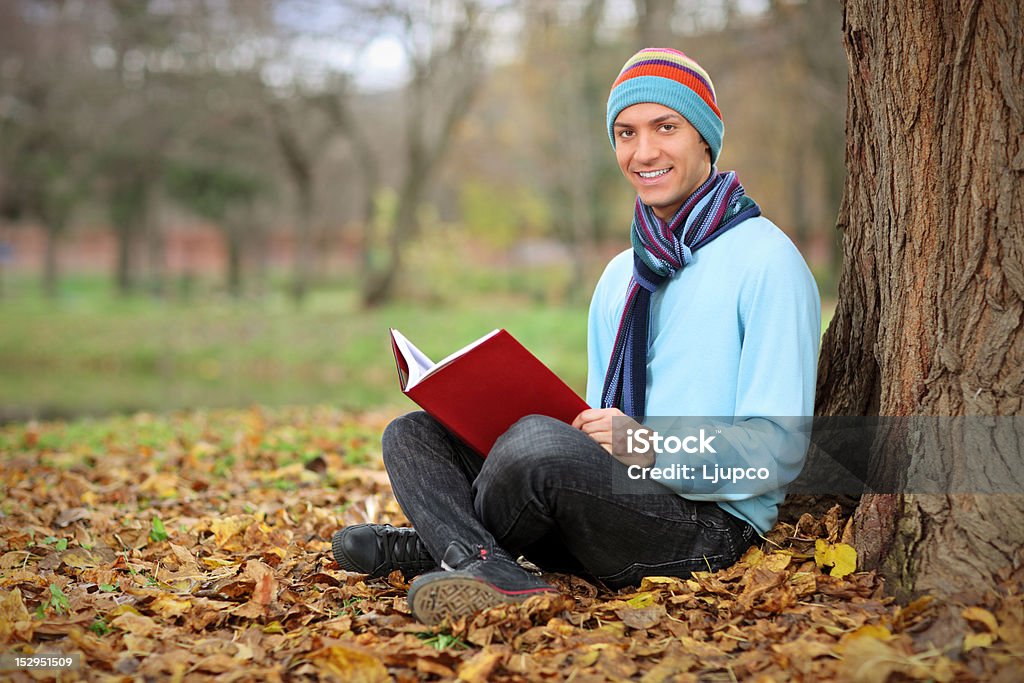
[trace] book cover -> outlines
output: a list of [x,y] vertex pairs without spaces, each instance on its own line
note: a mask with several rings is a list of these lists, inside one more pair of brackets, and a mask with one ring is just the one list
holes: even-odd
[[545,415],[570,423],[583,410],[588,408],[586,402],[509,333],[503,329],[495,330],[435,363],[392,327],[390,334],[402,392],[485,458],[497,438],[522,417],[533,414]]

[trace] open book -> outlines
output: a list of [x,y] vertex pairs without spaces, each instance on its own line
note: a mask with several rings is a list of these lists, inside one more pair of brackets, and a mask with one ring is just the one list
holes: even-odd
[[393,327],[390,334],[402,391],[474,450],[486,457],[497,438],[522,417],[533,414],[547,415],[569,423],[588,405],[576,393],[504,329],[495,330],[435,363]]

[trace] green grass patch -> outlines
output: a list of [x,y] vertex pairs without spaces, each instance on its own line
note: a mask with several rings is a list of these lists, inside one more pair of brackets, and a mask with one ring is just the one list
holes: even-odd
[[[368,311],[360,308],[353,290],[316,291],[301,310],[276,295],[260,301],[211,297],[187,302],[161,301],[141,297],[119,300],[85,280],[80,291],[72,290],[53,303],[34,295],[0,300],[0,369],[0,418],[63,417],[198,408],[327,404],[354,410],[412,405],[399,393],[387,329],[396,327],[436,360],[498,327],[506,327],[580,393],[584,391],[586,367],[585,305],[549,305],[529,296],[468,297],[439,307],[410,302]],[[76,440],[95,445],[108,437],[80,423]],[[161,434],[139,434],[139,444],[163,438]]]

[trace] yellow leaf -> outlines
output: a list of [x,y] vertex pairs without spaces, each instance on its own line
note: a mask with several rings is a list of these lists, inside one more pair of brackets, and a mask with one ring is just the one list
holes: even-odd
[[963,651],[968,652],[973,649],[980,647],[984,648],[992,645],[996,638],[995,633],[967,633],[964,638]]
[[671,590],[682,590],[683,582],[680,578],[673,577],[649,576],[642,579],[640,590],[642,592],[656,590],[660,587],[665,587]]
[[600,657],[601,649],[591,646],[591,648],[580,653],[574,653],[572,662],[575,667],[586,667],[593,666]]
[[8,642],[9,637],[15,633],[27,639],[32,638],[32,621],[26,606],[23,601],[20,589],[14,588],[13,590],[0,592],[0,642]]
[[384,664],[378,658],[366,652],[341,645],[333,645],[311,653],[310,658],[340,679],[352,683],[382,683],[391,679]]
[[792,559],[792,555],[784,552],[774,552],[764,556],[762,566],[771,571],[778,572],[783,570],[788,567]]
[[764,560],[765,554],[755,545],[749,548],[738,561],[752,568],[757,566]]
[[835,577],[843,577],[855,571],[857,558],[856,551],[852,546],[842,543],[831,544],[820,538],[815,542],[815,563],[821,569],[829,567],[828,573]]
[[966,608],[961,612],[961,616],[966,620],[980,623],[985,626],[990,633],[994,633],[998,632],[998,623],[994,615],[990,612],[980,607],[971,606]]
[[656,602],[654,593],[650,592],[642,592],[637,594],[628,600],[627,603],[630,607],[638,608],[650,606]]
[[866,624],[845,635],[841,640],[844,645],[852,641],[861,638],[871,638],[886,641],[892,638],[892,633],[887,627],[875,624]]
[[222,519],[213,520],[210,525],[210,530],[213,532],[215,541],[218,548],[223,548],[233,537],[247,529],[253,522],[253,518],[248,515],[235,515]]
[[273,634],[281,634],[285,632],[283,627],[280,622],[275,620],[270,622],[262,629],[264,633]]
[[155,613],[166,618],[172,618],[180,616],[186,613],[191,609],[192,605],[191,601],[186,599],[181,599],[168,595],[160,595],[148,608]]

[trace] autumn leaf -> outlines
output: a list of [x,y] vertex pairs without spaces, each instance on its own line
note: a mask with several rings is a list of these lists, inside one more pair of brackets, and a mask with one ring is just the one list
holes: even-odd
[[39,423],[33,428],[39,440],[24,439],[24,425],[0,425],[0,650],[76,652],[100,678],[167,680],[239,675],[256,680],[449,680],[478,681],[633,680],[655,683],[673,680],[874,680],[888,671],[893,679],[971,680],[1006,677],[1024,649],[1024,572],[1006,572],[997,591],[973,595],[948,643],[916,642],[945,601],[926,596],[902,607],[883,595],[881,578],[871,571],[854,572],[856,553],[842,549],[851,522],[838,511],[781,522],[731,567],[682,577],[646,576],[639,586],[615,591],[590,578],[558,573],[542,576],[559,591],[496,607],[450,623],[448,630],[428,629],[412,618],[407,601],[408,582],[399,574],[375,580],[341,571],[331,557],[330,537],[340,527],[368,521],[407,526],[380,460],[379,439],[389,417],[349,414],[332,408],[253,410],[129,416],[79,423]]
[[832,576],[841,578],[855,571],[857,558],[856,550],[851,546],[844,543],[830,543],[820,538],[815,541],[815,562],[819,569],[826,570]]
[[986,609],[975,606],[965,608],[960,614],[965,619],[969,621],[981,624],[991,633],[997,633],[999,629],[998,623],[994,615]]
[[23,640],[31,640],[32,632],[32,623],[30,614],[23,601],[20,589],[16,588],[10,591],[0,591],[0,643],[7,643],[11,641],[11,637],[16,635]]
[[376,657],[360,649],[356,649],[340,644],[334,644],[315,651],[310,654],[309,659],[316,664],[339,679],[348,683],[383,683],[391,679],[384,664]]

